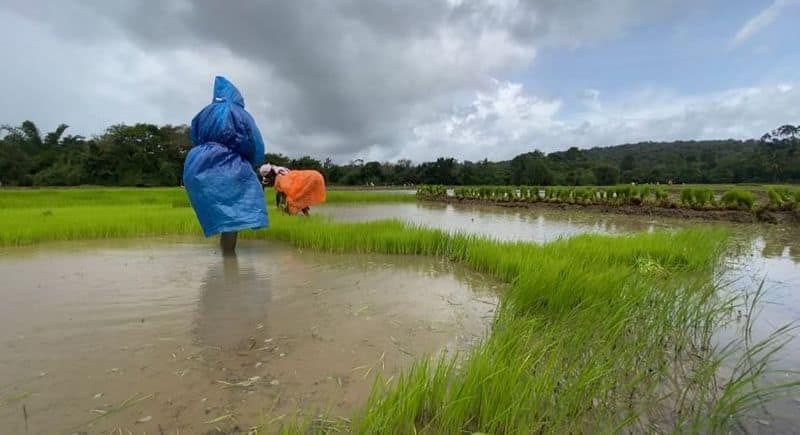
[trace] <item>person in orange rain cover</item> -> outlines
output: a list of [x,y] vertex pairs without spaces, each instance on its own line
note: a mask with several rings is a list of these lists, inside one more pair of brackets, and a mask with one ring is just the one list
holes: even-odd
[[263,185],[274,185],[276,193],[276,204],[279,208],[292,215],[301,213],[307,217],[310,213],[310,207],[325,202],[326,198],[326,190],[324,178],[321,173],[315,170],[290,170],[284,167],[273,165],[266,163],[259,168]]

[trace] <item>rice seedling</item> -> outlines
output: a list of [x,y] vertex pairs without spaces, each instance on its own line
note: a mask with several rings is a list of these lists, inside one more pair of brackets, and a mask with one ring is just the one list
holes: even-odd
[[445,198],[447,196],[447,192],[445,187],[440,185],[423,185],[417,190],[416,194],[417,198],[428,200],[432,200]]
[[768,203],[768,207],[775,210],[779,210],[783,209],[787,210],[791,210],[794,205],[797,192],[793,192],[789,189],[784,187],[772,187],[767,190]]
[[647,185],[643,185],[638,187],[637,192],[637,196],[643,201],[647,199],[647,198],[653,190],[652,186]]
[[751,210],[756,202],[755,196],[752,192],[736,189],[727,192],[722,196],[720,202],[725,206],[729,208],[738,209]]
[[653,190],[653,195],[655,200],[658,205],[662,207],[666,207],[670,206],[669,195],[668,190],[661,188],[657,188]]

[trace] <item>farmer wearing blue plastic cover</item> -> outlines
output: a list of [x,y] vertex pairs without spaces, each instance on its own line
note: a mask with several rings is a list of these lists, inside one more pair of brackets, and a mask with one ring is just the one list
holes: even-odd
[[187,155],[184,165],[183,180],[191,203],[206,237],[221,234],[220,243],[224,255],[235,253],[238,230],[263,228],[268,226],[268,219],[263,191],[255,167],[263,161],[265,148],[262,137],[252,117],[244,108],[244,99],[236,87],[227,79],[219,76],[215,79],[213,101],[193,118],[191,128],[192,147]]

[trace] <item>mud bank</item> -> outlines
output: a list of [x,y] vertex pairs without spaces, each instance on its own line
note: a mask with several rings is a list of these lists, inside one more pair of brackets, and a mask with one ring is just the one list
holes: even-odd
[[618,206],[598,204],[580,204],[537,202],[533,203],[521,202],[507,202],[483,200],[463,199],[449,197],[441,200],[425,200],[431,202],[439,202],[452,204],[489,205],[508,208],[546,209],[566,211],[571,210],[580,210],[588,212],[646,216],[682,219],[692,219],[712,221],[724,221],[740,223],[754,223],[761,222],[777,224],[800,224],[800,214],[796,211],[784,211],[762,210],[753,211],[735,210],[674,208],[660,207],[652,205],[626,205]]

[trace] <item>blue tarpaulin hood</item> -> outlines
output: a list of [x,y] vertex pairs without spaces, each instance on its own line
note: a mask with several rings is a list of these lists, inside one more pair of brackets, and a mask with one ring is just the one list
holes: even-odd
[[230,81],[218,75],[215,79],[212,103],[207,106],[192,119],[191,134],[193,146],[212,142],[226,147],[238,154],[254,165],[260,164],[263,160],[265,149],[262,137],[252,117],[244,108],[244,99],[239,91]]
[[244,99],[238,89],[230,81],[223,77],[217,76],[215,79],[213,97],[212,103],[217,102],[225,102],[225,101],[237,104],[243,108],[245,108]]

